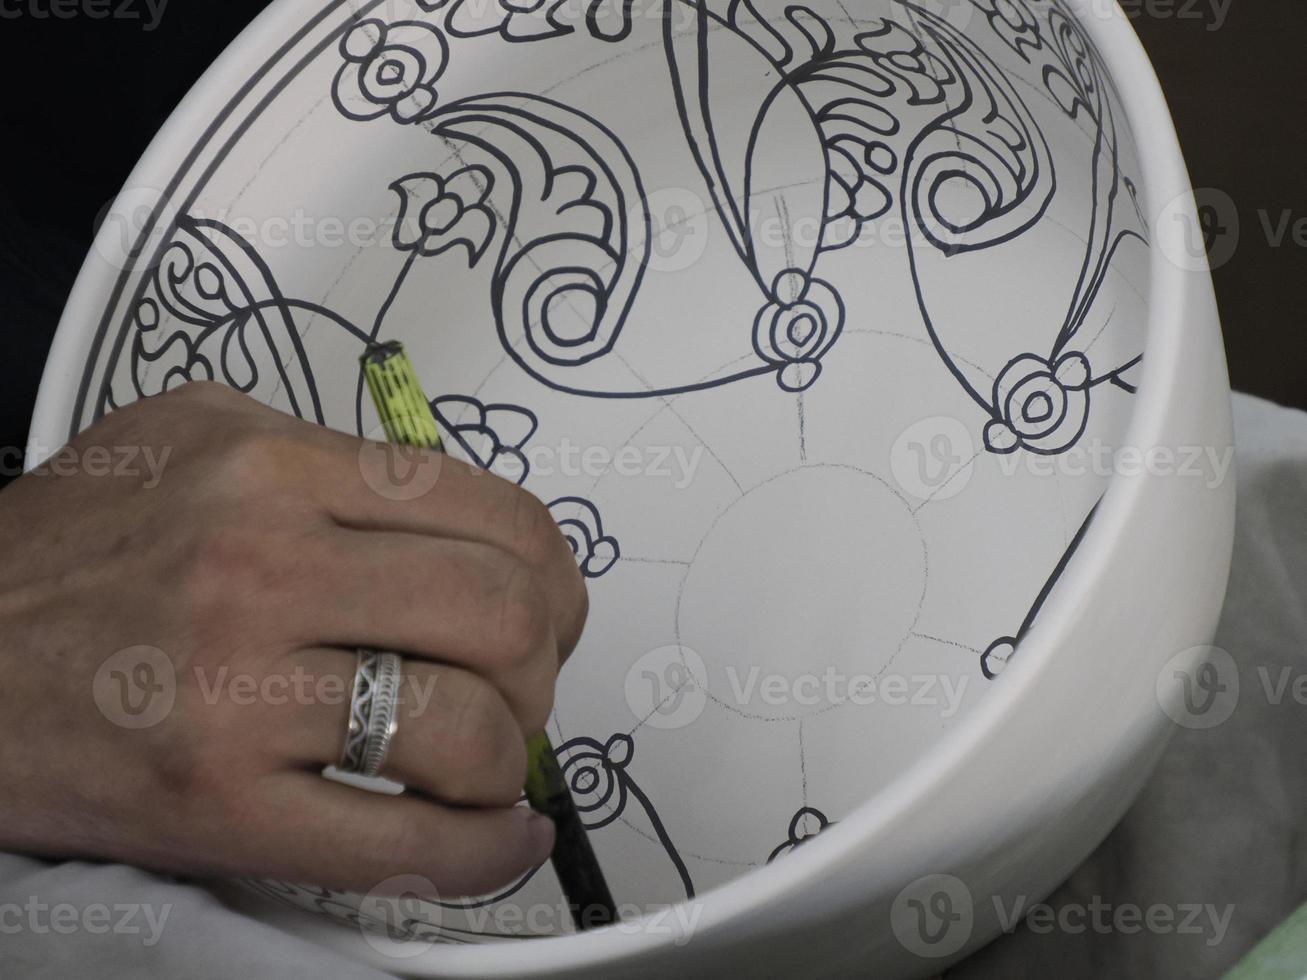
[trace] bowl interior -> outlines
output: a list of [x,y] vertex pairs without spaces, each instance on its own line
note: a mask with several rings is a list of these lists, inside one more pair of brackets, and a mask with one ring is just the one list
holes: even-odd
[[[75,429],[125,403],[198,377],[221,380],[302,418],[375,438],[381,433],[360,382],[357,357],[370,338],[405,341],[454,453],[541,496],[574,546],[593,601],[587,634],[563,674],[550,730],[617,898],[642,910],[688,898],[780,858],[867,800],[937,741],[996,685],[1107,486],[1111,453],[1129,421],[1147,322],[1147,229],[1137,192],[1138,157],[1117,92],[1085,32],[1060,0],[837,3],[547,1],[528,10],[504,0],[399,1],[351,7],[280,0],[302,32],[258,37],[243,80],[224,72],[170,124],[199,132],[230,98],[224,124],[198,141],[208,164],[169,204],[81,345],[79,387],[66,392]],[[515,908],[557,906],[557,883],[546,866],[494,897],[423,905],[404,928],[463,941],[570,929],[565,913],[525,922]],[[358,917],[356,897],[269,883],[265,891],[345,919]],[[398,500],[423,490],[398,476],[375,489]]]

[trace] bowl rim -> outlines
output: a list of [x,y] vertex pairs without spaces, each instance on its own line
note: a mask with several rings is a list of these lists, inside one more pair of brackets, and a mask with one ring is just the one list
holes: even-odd
[[[937,783],[962,767],[1016,703],[1026,699],[1057,652],[1058,640],[1075,616],[1077,598],[1106,570],[1152,481],[1111,478],[1092,522],[1022,643],[1022,655],[1005,669],[1002,682],[909,767],[790,859],[756,869],[702,893],[691,901],[703,907],[698,932],[705,933],[772,905],[804,882],[830,871],[890,824],[912,811]],[[208,122],[251,79],[252,66],[279,63],[293,48],[278,42],[348,6],[356,18],[386,0],[374,0],[355,9],[354,0],[279,0],[265,8],[208,68],[165,122],[123,187],[168,187],[174,176],[193,165],[190,155],[214,137]],[[1131,97],[1121,102],[1138,147],[1141,197],[1155,219],[1164,204],[1193,193],[1171,118],[1154,70],[1128,19],[1115,2],[1064,0],[1097,47],[1117,88]],[[1126,445],[1146,446],[1161,443],[1172,386],[1179,382],[1179,362],[1194,273],[1207,277],[1206,264],[1186,270],[1166,256],[1187,253],[1182,222],[1152,222],[1149,255],[1148,321],[1140,382],[1124,437]],[[73,420],[70,395],[85,369],[86,335],[118,303],[114,283],[124,272],[102,257],[101,248],[113,232],[106,221],[83,264],[62,315],[45,367],[32,420],[26,466],[39,464],[44,448],[64,445]],[[672,942],[673,936],[612,926],[586,933],[536,938],[529,943],[445,944],[403,962],[407,968],[454,971],[463,975],[534,975],[565,967],[577,968],[628,961]],[[354,936],[349,948],[358,957],[393,970],[399,963]]]

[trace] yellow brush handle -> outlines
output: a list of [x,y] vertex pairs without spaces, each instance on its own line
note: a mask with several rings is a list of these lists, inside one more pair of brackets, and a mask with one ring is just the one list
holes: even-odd
[[[618,921],[616,908],[548,737],[543,733],[528,740],[528,770],[525,793],[532,808],[552,818],[557,832],[552,862],[572,910],[575,923],[581,930]],[[390,443],[444,451],[439,429],[413,365],[401,343],[395,341],[370,346],[360,359],[368,387]]]
[[361,358],[365,378],[388,439],[392,443],[436,450],[444,450],[437,424],[410,359],[399,341],[372,346]]
[[[411,361],[401,343],[393,341],[372,346],[361,358],[365,378],[389,442],[443,452],[443,444],[436,421]],[[526,789],[528,800],[534,808],[548,813],[550,797],[555,797],[563,786],[560,771],[547,736],[542,734],[528,741],[529,768]]]

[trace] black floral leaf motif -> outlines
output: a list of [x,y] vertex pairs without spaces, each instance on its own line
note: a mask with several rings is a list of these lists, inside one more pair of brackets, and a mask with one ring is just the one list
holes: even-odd
[[1051,34],[1050,44],[1055,57],[1054,62],[1044,67],[1044,79],[1046,87],[1066,113],[1074,119],[1084,110],[1101,126],[1105,121],[1103,88],[1100,82],[1098,57],[1081,27],[1059,10],[1051,13],[1049,19]]
[[427,172],[410,174],[392,183],[390,187],[400,198],[400,209],[393,235],[394,248],[401,251],[415,251],[426,257],[432,257],[457,247],[463,247],[467,252],[469,268],[475,266],[491,243],[496,229],[496,216],[488,201],[495,182],[493,173],[486,167],[474,165],[461,168],[448,175]]
[[811,107],[827,157],[827,202],[821,238],[822,250],[844,247],[859,237],[862,224],[887,214],[893,206],[895,181],[891,179],[901,159],[890,141],[903,127],[891,108],[893,96],[906,94],[908,87],[896,75],[886,71],[866,49],[866,37],[859,48],[847,49],[836,47],[828,25],[821,21],[826,33],[814,39],[810,59],[788,67],[787,80]]
[[771,863],[819,834],[834,824],[819,810],[805,805],[795,813],[789,824],[787,839],[772,851],[766,863]]
[[605,534],[599,513],[594,504],[580,497],[563,497],[552,502],[548,505],[578,560],[583,575],[587,578],[598,578],[609,572],[620,558],[620,546],[615,538]]
[[835,37],[830,25],[809,6],[785,3],[777,15],[777,6],[767,0],[731,0],[726,15],[727,21],[733,30],[750,40],[781,69],[788,71],[797,65],[807,63],[830,54],[835,48]]
[[448,0],[418,0],[419,5],[428,12],[444,11],[443,28],[453,37],[466,38],[497,33],[507,42],[527,42],[570,34],[573,28],[557,20],[557,13],[567,0]]
[[1030,60],[1029,52],[1042,48],[1043,43],[1038,20],[1027,0],[972,0],[973,4],[985,15],[991,28],[1001,40],[1026,61]]
[[538,418],[527,408],[509,404],[484,404],[473,396],[451,395],[439,397],[431,401],[432,411],[441,427],[476,466],[521,485],[529,475],[529,464],[523,449],[538,427]]
[[[219,221],[186,215],[179,218],[173,235],[144,283],[132,315],[131,381],[136,399],[146,397],[194,380],[215,380],[248,394],[261,394],[260,386],[275,383],[259,371],[259,364],[277,364],[275,384],[297,416],[322,422],[320,399],[294,317],[298,305],[285,298],[269,266],[239,234]],[[108,389],[105,400],[113,407],[127,402]]]
[[[695,31],[688,34],[664,26],[664,48],[683,132],[717,216],[762,296],[762,304],[753,321],[752,340],[755,353],[776,372],[777,384],[787,392],[805,391],[819,377],[822,359],[842,332],[844,313],[842,301],[830,285],[812,274],[833,233],[845,244],[856,234],[856,228],[831,232],[826,219],[858,208],[851,200],[861,176],[851,181],[849,193],[830,210],[832,154],[806,92],[800,92],[797,80],[802,77],[818,85],[819,69],[836,56],[836,37],[829,24],[807,7],[791,4],[779,18],[768,18],[754,2],[731,3],[724,20],[701,3],[694,10]],[[712,65],[701,56],[711,32],[724,25],[753,42],[741,56],[770,58],[779,75],[774,85],[759,92],[753,105],[730,104],[728,115],[752,110],[753,120],[747,132],[718,124],[728,106],[714,104],[722,90],[712,84]],[[771,167],[781,159],[827,172],[826,186],[810,183],[789,184],[780,192],[770,188]],[[766,240],[747,216],[774,210],[782,224],[783,247]],[[800,233],[800,217],[822,216],[821,235]],[[742,169],[727,167],[724,162],[738,154],[746,161]],[[824,79],[835,87],[841,84],[831,76]]]
[[958,83],[958,77],[949,61],[925,47],[924,43],[908,28],[890,19],[883,19],[880,27],[858,34],[854,41],[855,45],[869,56],[877,68],[894,79],[907,90],[906,104],[910,106],[941,105],[947,101],[947,90]]
[[[1043,218],[1056,193],[1056,178],[1051,151],[1030,109],[1009,78],[994,67],[975,43],[938,17],[923,20],[923,31],[950,62],[950,79],[941,83],[949,94],[903,161],[912,190],[905,204],[913,227],[936,249],[948,257],[1001,244],[1031,229]],[[961,200],[972,195],[982,206],[962,205]],[[970,192],[959,197],[952,193],[961,190]]]
[[337,73],[332,94],[337,110],[351,119],[366,121],[389,115],[397,122],[411,124],[425,120],[436,111],[437,96],[436,85],[448,63],[448,45],[441,31],[423,21],[401,21],[389,24],[377,19],[367,19],[358,23],[342,37],[338,50],[345,61]]
[[646,196],[630,154],[605,125],[581,112],[544,97],[524,95],[510,99],[475,96],[447,106],[432,128],[435,134],[486,158],[504,192],[505,233],[500,238],[491,285],[491,307],[505,352],[526,371],[550,385],[557,369],[585,364],[611,353],[643,278],[649,254],[650,218]]
[[831,122],[835,114],[824,111],[818,117],[824,132],[830,134],[827,139],[829,182],[827,213],[828,225],[847,219],[842,233],[823,234],[823,248],[835,248],[853,241],[863,223],[875,220],[889,212],[894,201],[888,178],[898,166],[898,154],[865,119],[852,116],[853,111],[862,116],[881,111],[875,107],[841,107],[843,111],[837,125]]
[[1009,454],[1021,447],[1036,454],[1049,455],[1064,451],[1079,439],[1086,426],[1090,401],[1091,371],[1087,358],[1080,352],[1068,352],[1054,360],[1031,354],[1023,354],[1012,360],[995,381],[993,391],[993,417],[984,430],[984,441],[987,449],[997,454]]
[[[418,0],[419,6],[429,13],[444,11],[443,27],[451,36],[465,38],[494,34],[511,43],[531,42],[568,35],[575,31],[575,26],[567,21],[578,6],[570,0]],[[611,42],[624,40],[632,30],[632,0],[587,0],[583,7],[585,28],[595,39]]]
[[[347,24],[337,47],[323,52],[335,75],[332,98],[346,117],[414,123],[457,149],[458,170],[409,174],[390,186],[400,198],[394,248],[425,258],[463,249],[470,268],[491,259],[489,306],[503,351],[530,375],[555,390],[582,397],[643,398],[699,390],[771,373],[784,391],[800,392],[813,384],[844,325],[843,299],[819,272],[824,250],[854,243],[864,225],[900,207],[908,235],[909,260],[924,326],[942,360],[988,418],[985,443],[993,452],[1056,452],[1082,429],[1093,387],[1133,392],[1138,358],[1079,369],[1076,335],[1089,316],[1112,323],[1094,303],[1118,246],[1134,232],[1114,221],[1113,206],[1144,224],[1132,187],[1121,172],[1106,69],[1085,32],[1058,0],[970,0],[1023,59],[1043,66],[1046,85],[1083,127],[1094,122],[1094,206],[1083,272],[1050,348],[1023,340],[998,383],[991,377],[1005,359],[977,368],[950,349],[959,329],[946,301],[954,257],[1016,240],[1042,218],[1056,190],[1049,147],[1022,95],[992,56],[999,43],[960,32],[940,15],[903,0],[904,18],[844,23],[785,0],[743,0],[693,5],[697,31],[682,45],[664,29],[668,67],[687,144],[733,244],[759,289],[750,337],[756,358],[719,376],[669,377],[639,390],[615,390],[592,362],[614,355],[646,270],[652,231],[648,203],[634,159],[606,120],[548,97],[510,91],[437,99],[450,56],[446,32],[498,33],[524,40],[583,30],[609,41],[628,35],[630,0],[490,0],[478,14],[469,0],[418,0],[429,20],[363,20]],[[238,261],[233,272],[185,241],[162,258],[163,278],[139,290],[107,358],[129,354],[133,371],[102,371],[91,414],[125,401],[129,383],[141,393],[208,376],[255,394],[286,392],[297,415],[322,417],[293,316],[300,311],[327,318],[355,338],[370,338],[333,311],[283,297],[247,243],[223,245]],[[819,216],[821,235],[775,248],[754,238],[747,221],[765,187],[758,165],[788,153],[786,166],[826,167],[820,194],[787,196],[775,210],[787,226]],[[701,57],[705,37],[725,27],[713,44],[736,44],[776,86],[760,93],[751,126],[712,126],[724,107],[702,103],[730,86],[709,86],[708,72],[733,59]],[[569,529],[587,575],[603,575],[616,562],[616,543],[580,515]],[[482,463],[525,471],[521,448],[483,417],[475,451]],[[785,114],[801,101],[811,109],[812,140],[783,141],[796,133]]]

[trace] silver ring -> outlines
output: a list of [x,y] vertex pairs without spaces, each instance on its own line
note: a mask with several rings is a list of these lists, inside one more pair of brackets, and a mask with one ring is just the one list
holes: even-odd
[[339,767],[342,771],[369,777],[379,776],[398,726],[398,705],[403,658],[394,653],[360,649],[349,709],[349,721]]

